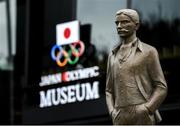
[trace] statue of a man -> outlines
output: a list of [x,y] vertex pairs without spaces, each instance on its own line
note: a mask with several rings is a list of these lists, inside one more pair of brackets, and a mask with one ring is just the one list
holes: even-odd
[[118,34],[122,41],[115,47],[109,55],[108,60],[107,67],[106,90],[106,99],[109,112],[112,118],[113,124],[155,124],[161,121],[161,117],[158,111],[159,107],[164,100],[167,94],[167,85],[161,68],[157,50],[153,47],[149,45],[142,42],[137,38],[136,33],[139,27],[139,17],[138,13],[134,10],[130,9],[122,9],[116,12],[116,19],[115,24],[116,22],[117,30]]

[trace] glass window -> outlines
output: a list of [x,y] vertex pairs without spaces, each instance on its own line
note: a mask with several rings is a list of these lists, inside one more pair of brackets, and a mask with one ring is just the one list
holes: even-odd
[[161,64],[162,65],[166,80],[169,88],[168,95],[165,102],[167,104],[171,104],[180,103],[180,97],[179,90],[178,86],[180,82],[179,76],[180,66],[179,67],[180,61],[180,41],[179,43],[180,37],[180,11],[179,7],[180,1],[178,0],[154,0],[148,1],[140,0],[134,1],[132,0],[131,7],[139,11],[142,23],[138,32],[138,35],[141,40],[152,45],[156,47],[159,53]]
[[0,43],[0,69],[7,69],[7,65],[8,61],[7,63],[8,53],[8,47],[7,43],[8,45],[7,38],[7,25],[6,10],[6,5],[5,1],[1,1],[3,2],[0,2],[0,14],[1,18],[0,23],[0,40],[1,38]]
[[118,44],[118,39],[116,30],[116,26],[114,22],[115,20],[115,12],[122,8],[126,8],[126,0],[78,0],[77,3],[77,19],[81,21],[82,24],[91,24],[92,28],[91,37],[91,41],[96,47],[98,51],[108,51],[108,52],[114,47],[117,42]]
[[[12,55],[15,55],[16,50],[16,46],[15,42],[16,38],[15,36],[16,24],[16,0],[10,0],[9,3],[9,7],[7,6],[7,2],[5,1],[0,1],[0,18],[1,16],[0,25],[0,69],[5,70],[11,70],[13,66],[12,63],[13,60],[11,59],[13,58]],[[9,32],[8,29],[8,25],[9,27]],[[8,16],[8,12],[9,10],[9,14]],[[9,19],[8,17],[9,15]]]

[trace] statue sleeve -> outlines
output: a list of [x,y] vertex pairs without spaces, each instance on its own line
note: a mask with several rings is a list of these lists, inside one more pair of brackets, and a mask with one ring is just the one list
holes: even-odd
[[158,109],[161,104],[164,100],[167,94],[167,86],[161,67],[158,54],[157,50],[154,47],[150,52],[148,58],[148,72],[150,76],[150,77],[152,80],[153,87],[153,91],[151,96],[148,102],[145,104],[148,109],[151,113],[154,113],[156,109]]
[[107,68],[106,81],[106,87],[105,91],[106,95],[106,101],[110,116],[111,114],[112,116],[112,113],[114,109],[114,91],[113,82],[112,73],[111,68],[112,70],[110,63],[111,65],[111,56],[113,55],[109,55],[107,64]]

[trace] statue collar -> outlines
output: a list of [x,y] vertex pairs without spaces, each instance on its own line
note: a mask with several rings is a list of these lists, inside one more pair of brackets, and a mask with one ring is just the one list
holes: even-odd
[[[141,51],[142,53],[143,51],[142,42],[137,38],[136,42],[133,42],[132,45],[136,45],[137,43],[137,50]],[[118,50],[122,44],[121,42],[120,44],[119,44],[112,49],[112,53],[115,54],[116,54]]]

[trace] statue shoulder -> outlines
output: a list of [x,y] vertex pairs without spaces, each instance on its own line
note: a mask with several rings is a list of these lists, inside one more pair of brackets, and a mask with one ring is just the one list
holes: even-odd
[[153,46],[144,42],[141,42],[143,49],[144,50],[148,52],[155,53],[157,53],[157,49]]

